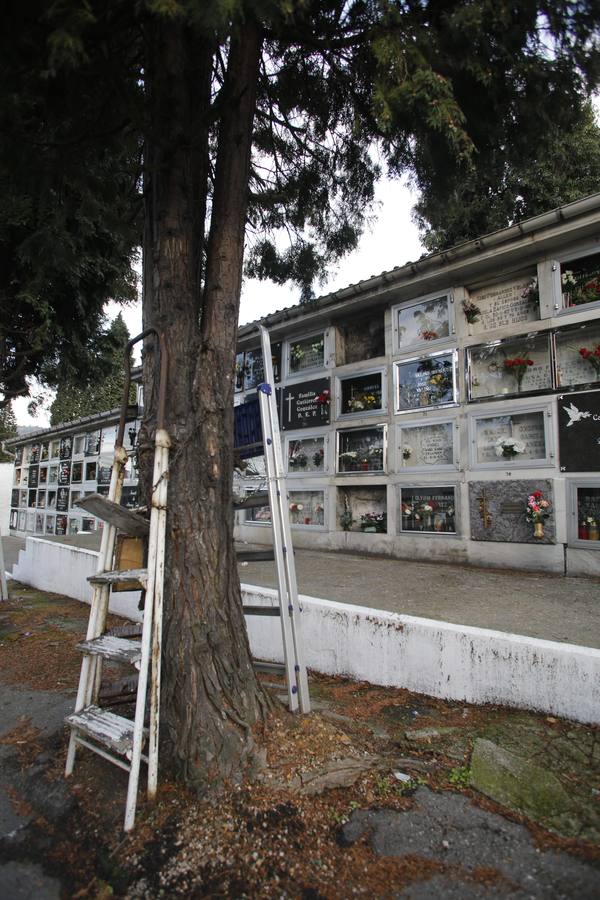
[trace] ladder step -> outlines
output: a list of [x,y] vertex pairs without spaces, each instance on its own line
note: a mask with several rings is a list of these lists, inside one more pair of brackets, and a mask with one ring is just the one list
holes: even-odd
[[279,607],[252,605],[244,605],[243,610],[245,615],[266,616],[274,616],[279,617],[281,614]]
[[267,550],[240,550],[236,551],[237,561],[240,562],[244,562],[268,560],[274,560],[275,558],[274,552],[271,548]]
[[109,571],[98,573],[88,577],[88,581],[94,584],[116,584],[131,581],[136,581],[145,589],[147,585],[148,573],[146,568],[141,569],[136,569]]
[[286,675],[285,665],[277,663],[257,660],[253,660],[253,666],[256,671],[271,674],[282,675]]
[[141,660],[141,642],[134,640],[105,634],[95,639],[81,642],[77,645],[77,649],[90,654],[119,662],[133,665]]
[[131,754],[133,743],[134,724],[131,720],[95,706],[90,706],[66,717],[65,722],[79,732],[116,753],[126,757]]
[[237,497],[234,499],[233,506],[234,510],[238,510],[263,507],[269,505],[269,499],[268,492],[264,491],[249,494],[244,498]]
[[137,690],[139,678],[139,674],[135,674],[128,677],[121,678],[110,682],[103,682],[100,687],[99,698],[106,705],[112,705],[120,703],[131,702]]
[[96,493],[75,502],[75,505],[114,526],[120,531],[132,536],[143,537],[149,535],[149,522],[137,513],[103,496]]
[[139,622],[114,627],[106,630],[106,634],[116,637],[122,637],[126,638],[141,637],[143,629],[143,624]]

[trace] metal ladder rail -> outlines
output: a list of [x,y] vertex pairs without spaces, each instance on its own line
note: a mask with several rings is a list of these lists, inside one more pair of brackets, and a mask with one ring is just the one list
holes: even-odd
[[283,644],[290,710],[310,713],[310,699],[306,669],[304,662],[299,616],[301,609],[299,605],[296,574],[289,517],[288,501],[278,420],[275,398],[271,347],[269,334],[265,326],[259,326],[266,382],[258,387],[258,392],[263,431],[268,486],[271,510],[273,539],[278,578]]

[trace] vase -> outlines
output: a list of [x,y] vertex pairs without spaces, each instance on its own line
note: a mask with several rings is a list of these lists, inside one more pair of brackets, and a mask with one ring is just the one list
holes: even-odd
[[534,538],[539,539],[544,539],[544,528],[542,522],[534,522]]
[[365,533],[375,533],[377,530],[376,526],[372,525],[374,526],[363,526],[361,530]]
[[578,530],[578,535],[579,539],[584,540],[588,540],[588,528],[586,523],[580,523]]
[[600,540],[600,533],[599,528],[597,524],[590,524],[588,527],[588,540]]

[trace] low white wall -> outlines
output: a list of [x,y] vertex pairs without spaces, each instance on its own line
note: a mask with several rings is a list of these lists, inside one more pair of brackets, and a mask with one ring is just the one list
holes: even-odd
[[[40,589],[64,595],[86,603],[91,603],[91,587],[87,579],[97,571],[99,552],[36,538],[27,537],[25,549],[20,551],[18,561],[13,568],[12,577],[16,580]],[[138,621],[143,616],[137,609],[140,592],[110,593],[110,612]]]
[[14,467],[12,462],[0,463],[0,534],[8,535],[9,531],[10,509],[11,501],[11,494],[14,472]]
[[[458,625],[301,596],[302,639],[307,667],[329,674],[342,675],[380,685],[400,687],[437,697],[481,704],[491,703],[546,712],[589,723],[600,723],[600,650],[467,626]],[[273,617],[247,617],[252,652],[256,657],[283,662],[280,622]],[[277,591],[242,584],[243,602],[254,605],[276,605]]]
[[[583,722],[600,723],[600,650],[393,613],[302,596],[301,626],[306,665],[320,672],[346,676],[384,686],[394,686],[437,697],[475,703],[492,703],[542,711]],[[29,537],[13,571],[13,578],[33,586],[89,602],[91,592],[87,577],[96,571],[98,552]],[[248,617],[247,622],[251,648],[257,658],[283,662],[280,619],[273,617]],[[142,618],[137,608],[139,592],[111,594],[110,611],[135,620]],[[241,593],[246,604],[271,606],[277,603],[277,591],[243,584]]]

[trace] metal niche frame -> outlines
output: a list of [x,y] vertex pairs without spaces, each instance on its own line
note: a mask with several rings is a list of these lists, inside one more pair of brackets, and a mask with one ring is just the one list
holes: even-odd
[[[458,383],[458,348],[450,348],[441,350],[428,354],[421,354],[393,362],[394,390],[394,408],[396,414],[414,413],[418,411],[425,412],[431,409],[435,410],[454,407],[458,405],[460,399]],[[406,365],[423,362],[429,360],[435,360],[442,357],[451,357],[452,385],[452,399],[437,403],[404,407],[400,407],[400,393],[402,382],[400,376],[400,368]]]
[[[379,422],[360,427],[336,429],[335,459],[335,474],[342,476],[348,475],[353,476],[360,475],[373,477],[387,475],[388,449],[388,424]],[[342,435],[351,434],[357,434],[361,432],[377,430],[375,429],[381,429],[382,452],[382,469],[369,469],[349,471],[341,471],[339,465]]]

